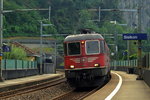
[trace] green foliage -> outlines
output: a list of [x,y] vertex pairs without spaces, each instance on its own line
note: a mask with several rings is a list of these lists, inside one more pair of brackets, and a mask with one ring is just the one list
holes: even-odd
[[137,54],[132,54],[134,55],[129,56],[129,59],[132,60],[137,59]]
[[54,49],[52,48],[43,48],[43,52],[50,53],[54,52]]
[[[41,15],[41,13],[42,12],[34,11],[30,11],[26,12],[20,12],[10,13],[6,13],[4,17],[4,26],[5,30],[4,33],[4,37],[21,36],[39,36],[40,34],[40,25],[39,20],[42,20],[45,16]],[[40,2],[36,0],[31,0],[33,1],[27,0],[23,1],[17,0],[8,0],[4,1],[4,9],[16,9],[33,8],[40,8],[41,2]],[[48,33],[56,33],[57,31],[58,30],[54,27],[49,27],[49,29],[45,32]],[[42,13],[43,14],[45,15],[45,13]],[[46,13],[48,13],[47,11]]]
[[[117,1],[101,0],[31,0],[33,1],[29,0],[8,0],[4,1],[4,9],[14,9],[33,8],[48,8],[49,4],[50,5],[52,9],[51,16],[51,23],[55,25],[55,27],[50,27],[44,31],[47,34],[66,33],[72,33],[75,31],[77,31],[82,28],[91,28],[96,31],[98,31],[99,24],[92,21],[90,20],[96,19],[94,18],[98,19],[98,15],[97,12],[91,12],[87,11],[87,9],[92,8],[97,8],[100,6],[103,8],[116,8],[117,6]],[[4,26],[6,30],[4,32],[4,37],[19,36],[39,36],[40,34],[39,30],[40,26],[40,24],[38,21],[46,18],[47,20],[48,16],[48,11],[31,11],[27,12],[23,12],[9,13],[5,14],[4,19]],[[109,14],[106,14],[102,13],[102,18],[101,16],[102,21],[101,25],[103,24],[103,20],[110,19],[114,16],[108,13]]]
[[98,26],[95,24],[97,23],[95,23],[90,19],[92,19],[92,15],[88,12],[90,11],[85,10],[81,10],[79,13],[79,17],[80,15],[78,25],[78,29],[85,28],[90,28],[94,30],[94,31],[98,31]]
[[[112,58],[112,59],[116,59],[116,56],[118,57],[117,59],[122,59],[126,60],[127,58],[127,56],[123,56],[123,53],[126,49],[127,51],[127,41],[122,39],[122,34],[125,33],[132,33],[135,31],[130,29],[126,26],[120,26],[119,23],[115,24],[111,24],[110,21],[106,21],[100,29],[99,27],[99,33],[101,33],[106,40],[106,43],[107,41],[109,47],[111,51],[111,52],[115,53],[115,54]],[[137,54],[137,45],[136,45],[133,43],[137,41],[130,41],[129,44],[129,56]],[[116,55],[116,53],[116,49],[115,45],[116,43],[118,47],[118,51]],[[109,45],[110,44],[115,44],[113,45]],[[111,37],[113,38],[110,38]]]
[[12,52],[5,52],[4,55],[4,59],[12,59],[23,60],[27,58],[27,54],[26,53],[22,48],[17,48],[19,47],[12,46],[11,51]]
[[[91,28],[92,30],[102,34],[106,40],[107,44],[114,44],[117,39],[116,43],[118,46],[118,56],[120,60],[122,58],[122,54],[127,48],[126,43],[127,42],[122,40],[122,38],[121,34],[124,33],[129,33],[134,32],[133,30],[128,28],[125,26],[110,24],[110,21],[114,21],[115,20],[119,23],[124,23],[123,19],[122,21],[122,16],[120,12],[101,12],[101,21],[99,22],[92,21],[98,19],[98,11],[96,12],[92,12],[87,9],[89,9],[93,8],[94,9],[99,9],[99,5],[103,10],[104,8],[109,9],[113,9],[118,7],[118,1],[120,0],[5,0],[4,3],[4,9],[13,9],[34,8],[46,8],[50,5],[52,9],[51,12],[51,21],[46,21],[42,23],[47,24],[53,24],[53,26],[43,27],[43,34],[68,34],[79,33],[78,30],[82,28]],[[34,37],[36,36],[40,36],[40,25],[39,20],[46,19],[48,18],[48,11],[31,11],[27,12],[23,12],[9,13],[5,14],[4,19],[4,37],[21,36],[30,36]],[[63,42],[64,37],[53,36],[58,40]],[[110,50],[115,53],[115,46],[109,46]],[[134,50],[138,47],[131,42],[130,45]],[[114,37],[115,33],[118,34],[115,39],[111,39],[110,37]],[[132,55],[135,53],[130,50],[130,55]],[[105,34],[114,34],[111,36],[109,36]]]
[[[42,51],[46,53],[53,53],[54,51],[54,49],[49,47],[43,47]],[[40,52],[40,48],[34,48],[33,50],[37,52]]]

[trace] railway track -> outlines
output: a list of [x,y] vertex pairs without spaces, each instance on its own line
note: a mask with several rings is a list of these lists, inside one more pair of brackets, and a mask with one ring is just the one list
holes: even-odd
[[91,88],[85,89],[75,89],[67,93],[57,97],[52,100],[81,100],[95,92],[99,89],[101,88],[99,87],[95,88]]
[[12,97],[25,94],[40,90],[51,87],[58,85],[67,81],[66,80],[64,77],[60,77],[60,78],[55,79],[40,83],[32,85],[19,88],[13,90],[3,91],[5,92],[0,92],[0,100],[3,99],[11,98]]
[[61,95],[57,97],[56,97],[53,99],[51,100],[82,100],[86,97],[94,93],[98,90],[100,89],[109,82],[110,78],[100,83],[98,87],[92,88],[78,88],[71,91],[67,93]]

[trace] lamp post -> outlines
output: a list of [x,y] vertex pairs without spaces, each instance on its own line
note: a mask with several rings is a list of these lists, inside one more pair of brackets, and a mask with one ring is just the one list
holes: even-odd
[[[114,38],[116,42],[115,41],[116,46],[115,44],[116,53],[118,52],[117,39],[116,37],[118,36],[116,32],[116,29],[115,31],[115,38]],[[127,24],[118,24],[116,20],[114,21],[110,21],[110,23],[117,25],[123,26],[127,26]],[[129,45],[129,41],[127,41],[127,45],[128,55],[128,61],[129,59],[129,48],[130,50]],[[117,55],[118,54],[116,54],[116,55]],[[117,59],[117,56],[116,57]]]
[[[116,60],[118,60],[118,50],[117,41],[117,37],[116,28],[115,30],[114,36],[115,44],[115,50]],[[110,21],[111,24],[115,24],[116,26],[117,22],[116,20],[114,21]]]
[[[138,40],[138,65],[137,66],[139,71],[138,74],[137,80],[143,80],[142,71],[142,47],[141,49],[142,44],[141,40]],[[142,11],[141,13],[142,7],[141,3],[142,5],[142,1],[141,0],[139,1],[138,10],[138,32],[141,33],[142,32],[141,23],[141,17]]]
[[41,22],[40,20],[40,74],[42,74],[42,69],[43,61],[42,63],[43,57],[43,38],[42,40],[43,34],[43,27],[48,26],[52,26],[54,24],[43,24],[42,20]]

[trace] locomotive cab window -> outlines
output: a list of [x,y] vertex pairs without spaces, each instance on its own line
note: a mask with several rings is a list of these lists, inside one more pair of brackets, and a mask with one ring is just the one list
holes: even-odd
[[68,43],[68,55],[79,55],[80,53],[80,42],[75,42],[71,43]]
[[99,45],[99,41],[98,40],[94,40],[92,41],[86,41],[86,53],[89,54],[96,54],[100,53]]

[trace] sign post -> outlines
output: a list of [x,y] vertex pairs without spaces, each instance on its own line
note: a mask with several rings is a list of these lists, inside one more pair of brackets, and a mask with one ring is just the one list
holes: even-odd
[[145,33],[129,33],[127,34],[123,34],[123,40],[137,40],[138,42],[138,65],[137,66],[139,70],[139,75],[137,79],[138,80],[144,79],[142,77],[142,70],[141,72],[142,66],[142,42],[140,41],[145,40],[147,40],[147,34]]

